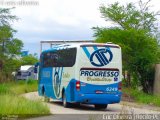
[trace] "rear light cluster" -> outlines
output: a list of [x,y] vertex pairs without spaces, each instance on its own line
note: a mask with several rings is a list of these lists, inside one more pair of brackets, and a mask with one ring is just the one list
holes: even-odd
[[80,88],[80,81],[77,81],[76,84],[76,90],[78,90],[79,92]]
[[118,86],[118,90],[121,91],[122,89],[122,82],[119,82]]

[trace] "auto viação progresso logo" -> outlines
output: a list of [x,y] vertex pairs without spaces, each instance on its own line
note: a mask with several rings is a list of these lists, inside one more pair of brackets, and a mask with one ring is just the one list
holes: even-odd
[[90,56],[90,54],[87,48],[85,47],[83,47],[83,49],[85,53],[89,59],[92,65],[97,67],[101,67],[106,65],[111,62],[111,61],[113,57],[113,55],[110,49],[108,48],[102,48],[100,49],[96,48],[96,49]]

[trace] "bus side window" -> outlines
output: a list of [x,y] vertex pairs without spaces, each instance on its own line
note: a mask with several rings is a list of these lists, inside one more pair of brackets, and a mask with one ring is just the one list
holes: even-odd
[[50,62],[51,60],[50,66],[55,67],[53,66],[57,66],[57,65],[59,57],[57,53],[51,53],[51,55]]
[[75,64],[76,56],[77,49],[75,48],[69,48],[71,49],[59,50],[45,53],[44,54],[42,59],[43,63],[43,67],[71,67]]

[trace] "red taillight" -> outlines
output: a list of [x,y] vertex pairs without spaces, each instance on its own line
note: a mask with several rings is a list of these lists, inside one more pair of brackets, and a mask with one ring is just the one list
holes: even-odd
[[122,89],[122,82],[119,82],[118,86],[118,90],[121,91]]
[[80,81],[77,81],[76,84],[76,90],[80,90]]

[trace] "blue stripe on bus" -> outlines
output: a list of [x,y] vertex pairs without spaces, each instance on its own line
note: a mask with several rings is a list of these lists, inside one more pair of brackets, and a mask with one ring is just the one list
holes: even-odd
[[93,46],[93,47],[95,51],[98,50],[97,46]]
[[106,50],[107,48],[110,52],[111,51],[110,48],[111,47],[106,47]]
[[63,72],[63,68],[62,66],[61,71],[60,79],[62,82],[62,76]]
[[86,47],[82,47],[82,48],[89,59],[90,59],[90,54]]

